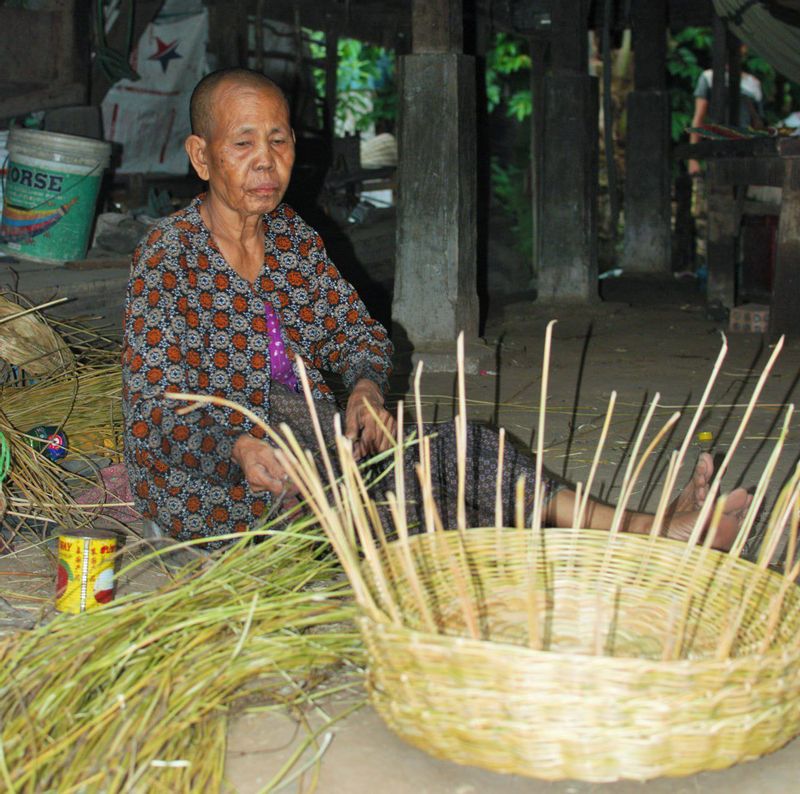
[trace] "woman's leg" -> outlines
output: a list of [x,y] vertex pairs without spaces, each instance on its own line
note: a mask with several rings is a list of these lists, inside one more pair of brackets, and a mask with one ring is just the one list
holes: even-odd
[[[471,527],[494,526],[499,448],[499,434],[490,427],[468,422],[466,446],[465,499],[467,525]],[[431,476],[435,501],[445,528],[454,528],[457,524],[458,475],[456,434],[453,422],[426,426],[424,432],[431,437]],[[533,502],[535,475],[535,459],[529,454],[522,452],[507,440],[504,446],[501,486],[502,522],[506,527],[514,524],[516,484],[520,477],[524,478],[524,501],[528,514]],[[420,529],[424,524],[424,512],[422,508],[422,493],[414,467],[419,461],[419,447],[414,445],[407,450],[405,459],[406,496],[410,521],[418,522]],[[547,475],[545,481],[545,500],[548,501],[565,486],[562,482]],[[388,490],[393,488],[393,477],[392,482],[384,487]]]

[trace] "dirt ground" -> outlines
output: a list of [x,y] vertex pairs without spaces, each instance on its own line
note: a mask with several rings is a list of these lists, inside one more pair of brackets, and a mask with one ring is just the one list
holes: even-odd
[[[652,427],[658,427],[676,410],[684,414],[665,446],[668,450],[678,447],[722,345],[721,324],[708,317],[695,285],[662,280],[622,279],[604,282],[604,301],[590,306],[548,306],[525,302],[493,307],[483,341],[469,346],[480,359],[480,373],[466,378],[471,417],[501,425],[521,443],[531,445],[537,424],[544,329],[555,318],[548,406],[544,438],[546,467],[573,482],[587,477],[612,390],[617,392],[617,406],[596,479],[595,496],[614,501],[619,493],[622,469],[638,426],[650,402],[659,394]],[[796,790],[800,745],[796,740],[777,753],[733,769],[676,780],[590,784],[572,781],[549,783],[502,775],[434,759],[397,739],[367,706],[342,719],[325,732],[317,790],[323,794],[458,794],[543,792],[564,794],[654,792],[783,792]],[[728,450],[758,377],[774,347],[764,335],[728,334],[729,350],[697,429],[703,440],[693,435],[689,460],[705,449],[718,456]],[[234,791],[245,794],[262,790],[304,735],[288,715],[253,712],[234,718],[229,733],[228,778]],[[787,340],[763,391],[725,480],[723,490],[756,484],[777,436],[787,404],[797,399],[800,358],[800,340]],[[30,601],[14,602],[24,610],[39,608],[50,596],[52,562],[41,548],[33,548],[15,563],[8,558],[0,560],[6,592],[11,583]],[[455,388],[452,374],[430,373],[422,377],[426,418],[446,419],[452,412]],[[656,503],[667,460],[661,453],[646,468],[635,493],[633,506],[651,510]],[[800,426],[792,418],[785,449],[768,491],[767,505],[800,459]],[[325,713],[336,716],[364,697],[356,685],[344,695],[319,705]],[[410,373],[402,370],[395,375],[395,396],[409,400]],[[164,574],[153,568],[140,580],[121,587],[147,588],[160,582]],[[307,791],[312,783],[312,771],[284,790]],[[312,723],[321,724],[320,713],[308,715]],[[757,544],[751,544],[747,554],[755,554]]]

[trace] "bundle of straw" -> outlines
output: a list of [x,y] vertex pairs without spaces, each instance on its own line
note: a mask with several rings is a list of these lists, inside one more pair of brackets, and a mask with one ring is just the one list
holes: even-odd
[[42,522],[54,528],[65,526],[74,529],[87,525],[95,517],[98,508],[81,508],[73,502],[77,493],[97,484],[97,476],[78,477],[39,453],[31,445],[30,429],[38,425],[52,426],[64,430],[68,438],[69,459],[85,461],[90,471],[92,462],[100,456],[118,459],[122,445],[121,375],[119,365],[92,366],[76,364],[73,369],[56,373],[28,386],[10,386],[0,389],[0,430],[8,440],[11,452],[11,464],[7,477],[7,488],[11,515],[20,522],[35,526]]
[[[594,474],[613,410],[614,396],[586,486],[578,486],[573,530],[543,530],[542,454],[552,323],[546,333],[537,448],[537,493],[529,516],[519,486],[515,528],[502,527],[501,474],[498,470],[496,527],[467,529],[465,521],[466,419],[463,366],[463,340],[459,340],[458,490],[457,527],[446,533],[433,494],[429,439],[423,436],[418,373],[415,383],[420,454],[416,472],[423,489],[426,534],[410,537],[406,519],[401,404],[398,408],[398,440],[394,442],[395,492],[388,494],[396,540],[391,541],[340,428],[336,440],[341,477],[337,477],[315,417],[323,473],[285,425],[279,433],[266,427],[279,449],[279,457],[324,528],[348,576],[361,611],[359,623],[369,654],[368,688],[375,707],[397,734],[434,755],[491,769],[553,779],[568,778],[596,781],[688,774],[724,767],[776,749],[800,731],[800,599],[794,584],[800,562],[788,566],[784,577],[767,568],[783,531],[790,531],[788,560],[794,560],[800,517],[800,466],[778,496],[756,564],[740,559],[784,443],[793,409],[790,405],[781,432],[729,556],[710,548],[723,512],[720,484],[783,343],[778,344],[755,387],[748,406],[686,545],[659,536],[678,472],[727,350],[723,347],[681,447],[672,455],[650,537],[621,534],[622,517],[644,464],[679,417],[675,415],[647,442],[648,427],[659,398],[655,399],[639,430],[610,533],[581,529]],[[314,412],[308,381],[301,370],[306,398]]]
[[39,377],[72,366],[73,361],[72,353],[59,335],[55,333],[45,321],[35,314],[49,303],[34,307],[25,308],[0,295],[0,358],[15,366],[20,367],[33,376]]
[[353,613],[347,584],[318,531],[307,518],[278,533],[263,529],[261,543],[242,542],[225,554],[187,568],[180,579],[151,594],[126,596],[103,609],[75,616],[61,615],[34,630],[7,637],[0,647],[0,781],[8,792],[148,791],[213,792],[222,790],[226,720],[235,708],[247,702],[284,704],[301,703],[311,692],[321,690],[332,665],[360,661],[361,646],[350,621]]

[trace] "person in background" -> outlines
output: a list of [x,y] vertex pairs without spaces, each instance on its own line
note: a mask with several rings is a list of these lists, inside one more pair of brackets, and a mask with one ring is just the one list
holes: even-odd
[[[738,127],[758,129],[763,128],[763,93],[761,83],[755,76],[742,70],[740,81],[740,95]],[[694,113],[691,124],[691,128],[699,128],[706,122],[711,99],[713,80],[713,69],[707,69],[700,74],[694,92]],[[702,171],[700,163],[696,160],[690,160],[688,164],[688,170],[691,176],[700,175]],[[690,135],[690,143],[698,143],[702,137],[699,133],[693,132]],[[741,44],[740,49],[740,55],[743,61],[748,51],[747,45]]]

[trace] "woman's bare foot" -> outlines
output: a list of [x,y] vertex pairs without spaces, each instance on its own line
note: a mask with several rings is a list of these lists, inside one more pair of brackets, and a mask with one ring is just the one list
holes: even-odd
[[[729,550],[733,544],[740,530],[748,508],[752,500],[752,496],[744,488],[737,488],[726,497],[724,511],[711,544],[713,548],[725,551]],[[695,525],[700,509],[674,512],[669,518],[666,529],[667,537],[684,541],[688,540]]]
[[668,511],[673,514],[700,510],[708,495],[709,486],[714,470],[713,458],[709,453],[704,452],[699,455],[691,478],[671,505]]
[[[710,483],[714,472],[713,457],[708,453],[703,451],[699,456],[690,480],[670,506],[666,522],[666,537],[687,541],[690,536],[699,513],[708,497]],[[713,548],[727,550],[732,547],[753,497],[740,487],[727,496],[724,511],[712,543]]]

